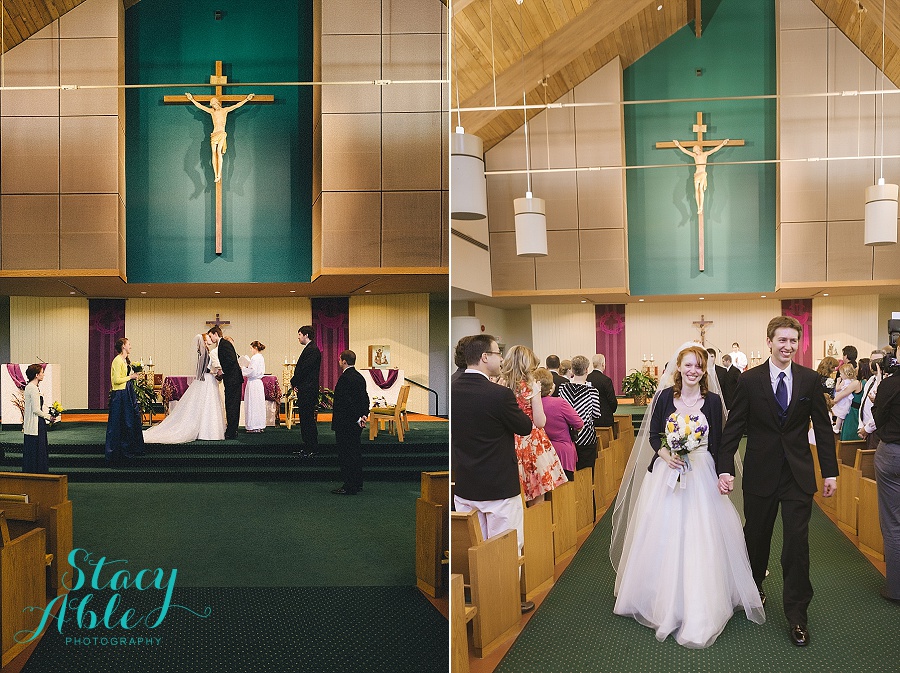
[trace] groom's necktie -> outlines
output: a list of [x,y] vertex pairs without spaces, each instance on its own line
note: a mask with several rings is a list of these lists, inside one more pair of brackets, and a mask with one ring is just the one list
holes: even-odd
[[785,381],[785,372],[780,372],[778,376],[778,381],[775,392],[775,397],[781,411],[780,416],[780,422],[783,424],[786,419],[788,404],[788,398],[787,387]]

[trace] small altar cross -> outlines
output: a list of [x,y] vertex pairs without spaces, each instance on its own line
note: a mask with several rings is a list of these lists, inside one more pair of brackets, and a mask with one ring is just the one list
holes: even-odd
[[702,313],[700,321],[693,321],[692,324],[700,329],[700,340],[701,344],[705,346],[705,338],[706,328],[708,325],[712,325],[714,321],[705,321],[705,317]]
[[[192,96],[195,101],[208,103],[214,97],[221,103],[232,102],[237,103],[245,100],[247,96],[227,94],[223,94],[222,90],[228,83],[227,76],[223,75],[222,61],[218,60],[215,63],[215,73],[210,76],[210,85],[215,87],[215,93],[211,95],[202,95]],[[216,254],[222,254],[222,184],[220,180],[215,183],[216,187]],[[184,95],[164,95],[164,104],[191,104],[190,100]],[[274,97],[270,95],[254,95],[253,99],[246,102],[254,104],[274,102]]]
[[220,313],[217,313],[214,321],[206,321],[206,324],[215,326],[230,325],[230,321],[220,321]]
[[[698,208],[699,264],[699,268],[701,272],[705,270],[704,229],[704,219],[703,204],[704,196],[707,186],[707,162],[708,156],[725,146],[744,146],[745,142],[741,139],[710,140],[704,139],[703,135],[707,130],[707,126],[703,122],[703,112],[697,112],[697,120],[692,129],[697,135],[696,140],[684,141],[665,141],[657,142],[655,146],[658,149],[678,149],[692,157],[696,167],[694,177],[695,197]],[[704,152],[703,147],[714,148]]]

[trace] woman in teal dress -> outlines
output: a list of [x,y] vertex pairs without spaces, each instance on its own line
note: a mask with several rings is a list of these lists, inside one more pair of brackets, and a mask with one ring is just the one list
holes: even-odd
[[860,391],[853,394],[852,398],[851,407],[842,425],[840,436],[840,441],[848,441],[861,440],[858,434],[859,412],[866,381],[872,375],[869,358],[863,358],[859,360],[857,377],[861,384]]

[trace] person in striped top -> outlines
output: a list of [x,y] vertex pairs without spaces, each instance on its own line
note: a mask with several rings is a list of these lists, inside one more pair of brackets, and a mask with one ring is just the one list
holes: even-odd
[[584,423],[582,429],[578,431],[574,438],[578,460],[576,464],[576,471],[585,467],[593,467],[597,457],[597,440],[594,428],[595,420],[600,418],[601,412],[599,392],[587,382],[587,376],[590,366],[589,359],[581,354],[572,358],[572,367],[573,379],[568,383],[560,386],[559,396],[567,401],[575,410]]

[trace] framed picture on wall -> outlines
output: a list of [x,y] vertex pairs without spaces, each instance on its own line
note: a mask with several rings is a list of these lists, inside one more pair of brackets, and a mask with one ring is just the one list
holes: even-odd
[[832,357],[839,360],[842,356],[841,349],[841,342],[837,340],[825,340],[824,345],[824,357]]
[[368,354],[369,368],[391,368],[390,346],[386,345],[370,345],[368,348]]

